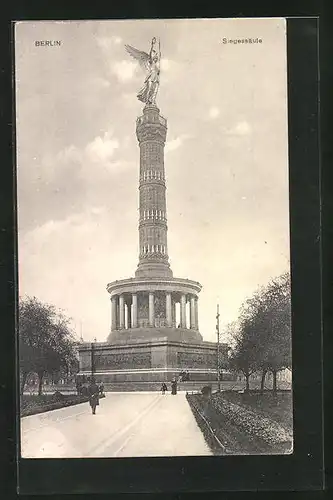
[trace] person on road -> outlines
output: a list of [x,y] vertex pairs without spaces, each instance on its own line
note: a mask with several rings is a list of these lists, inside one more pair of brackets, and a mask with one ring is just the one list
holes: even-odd
[[171,393],[172,395],[176,395],[177,393],[177,382],[176,378],[173,378],[171,385]]
[[82,391],[82,385],[81,381],[78,380],[76,383],[76,385],[77,395],[81,395]]
[[94,379],[92,379],[92,380],[88,387],[89,404],[90,404],[92,410],[92,414],[95,414],[97,405],[99,405],[99,388]]
[[165,393],[168,389],[167,390],[167,385],[164,383],[163,382],[161,387],[162,395],[166,394]]

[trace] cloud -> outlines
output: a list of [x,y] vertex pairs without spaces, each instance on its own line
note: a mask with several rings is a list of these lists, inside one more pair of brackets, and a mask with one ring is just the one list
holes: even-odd
[[134,74],[137,68],[137,64],[135,62],[124,60],[114,63],[111,67],[111,72],[117,77],[120,82],[126,82],[131,80],[134,76]]
[[244,121],[242,121],[238,123],[227,132],[231,135],[244,135],[242,136],[249,135],[251,132],[251,127],[248,122]]
[[27,160],[30,170],[26,169],[18,178],[19,214],[18,224],[20,231],[26,231],[44,222],[48,219],[62,220],[71,214],[80,212],[86,206],[92,206],[101,205],[108,206],[113,202],[109,192],[113,187],[112,178],[119,175],[120,183],[120,188],[126,191],[128,179],[132,171],[136,172],[137,164],[131,157],[129,148],[121,147],[122,141],[111,132],[102,130],[99,134],[92,138],[82,145],[72,143],[57,152],[44,154],[37,161]]
[[117,45],[118,45],[122,42],[122,38],[118,36],[113,36],[109,37],[97,37],[96,40],[97,43],[100,48],[104,50],[108,50],[112,48],[112,46]]
[[105,132],[103,137],[98,136],[91,142],[86,146],[85,151],[91,161],[96,162],[107,162],[113,157],[115,150],[119,148],[119,142],[117,138],[113,138],[109,132]]
[[57,153],[57,160],[60,164],[70,162],[77,162],[81,161],[82,157],[82,155],[80,151],[77,147],[72,144],[72,145],[69,146],[62,150]]
[[110,82],[106,79],[98,76],[94,76],[89,79],[88,84],[89,84],[94,88],[98,90],[101,90],[110,87]]
[[105,212],[105,208],[100,206],[94,206],[90,208],[90,213],[93,215],[99,215]]
[[124,137],[122,141],[122,148],[127,149],[131,143],[132,138],[128,135],[124,136]]
[[[91,175],[91,163],[94,163],[101,171],[106,168],[108,169],[115,163],[118,167],[119,161],[114,161],[114,156],[120,145],[119,141],[110,130],[101,135],[96,137],[84,147],[80,149],[76,145],[72,144],[57,153],[54,157],[50,156],[45,157],[42,162],[43,168],[47,176],[48,182],[53,182],[57,185],[57,180],[63,174],[75,171],[80,177],[84,178]],[[97,173],[95,166],[95,178]],[[110,160],[113,160],[112,165]]]
[[[49,157],[43,163],[45,171],[49,173],[48,178],[49,182],[57,183],[57,179],[70,171],[75,172],[82,179],[100,181],[104,179],[104,176],[109,174],[110,170],[119,170],[133,166],[132,162],[116,155],[120,148],[121,143],[126,147],[130,138],[126,136],[122,142],[109,130],[98,136],[89,142],[81,149],[73,144],[58,152],[55,157]],[[91,173],[92,163],[94,164],[94,174],[92,179]]]
[[220,112],[219,108],[218,108],[214,106],[215,107],[211,107],[209,111],[209,117],[213,119],[217,118],[219,116]]
[[134,103],[136,102],[136,97],[135,92],[123,92],[121,95],[121,99],[124,106],[132,108]]
[[186,140],[190,138],[190,135],[186,134],[183,134],[171,140],[166,142],[165,149],[166,154],[168,152],[173,151],[179,148]]
[[171,59],[161,58],[160,66],[162,71],[168,71],[172,68],[173,64],[173,61],[169,60]]
[[171,85],[175,86],[177,80],[182,77],[181,76],[183,68],[182,67],[179,63],[175,61],[170,59],[162,58],[161,61],[161,81],[163,81],[163,83],[167,83],[171,88]]

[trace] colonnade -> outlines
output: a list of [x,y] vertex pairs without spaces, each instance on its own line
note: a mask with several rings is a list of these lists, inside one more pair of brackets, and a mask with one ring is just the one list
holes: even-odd
[[[137,328],[141,326],[138,317],[138,294],[143,292],[114,295],[111,298],[111,330],[130,328]],[[190,305],[189,310],[189,328],[195,330],[199,330],[198,323],[198,298],[196,295],[182,294],[177,294],[177,301],[171,292],[165,292],[165,326],[170,328],[175,326],[176,316],[176,303],[180,302],[180,321],[178,326],[181,328],[187,328],[186,311],[186,305],[188,301]],[[157,324],[158,320],[155,316],[155,296],[153,291],[148,293],[148,324],[145,326],[153,327],[162,325]],[[125,321],[126,312],[127,310],[127,321]]]

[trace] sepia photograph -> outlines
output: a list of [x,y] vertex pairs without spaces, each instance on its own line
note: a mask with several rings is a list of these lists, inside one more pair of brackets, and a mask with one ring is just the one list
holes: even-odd
[[20,452],[22,458],[100,458],[253,455],[284,455],[293,453],[292,349],[287,76],[287,26],[285,18],[84,20],[72,21],[19,21],[15,23],[14,46],[18,255],[18,313],[17,346]]

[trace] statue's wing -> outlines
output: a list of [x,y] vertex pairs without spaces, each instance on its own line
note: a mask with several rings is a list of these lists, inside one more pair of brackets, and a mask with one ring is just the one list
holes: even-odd
[[150,69],[149,56],[146,52],[138,50],[133,47],[129,45],[125,45],[125,47],[127,51],[131,56],[137,60],[142,68],[147,71]]

